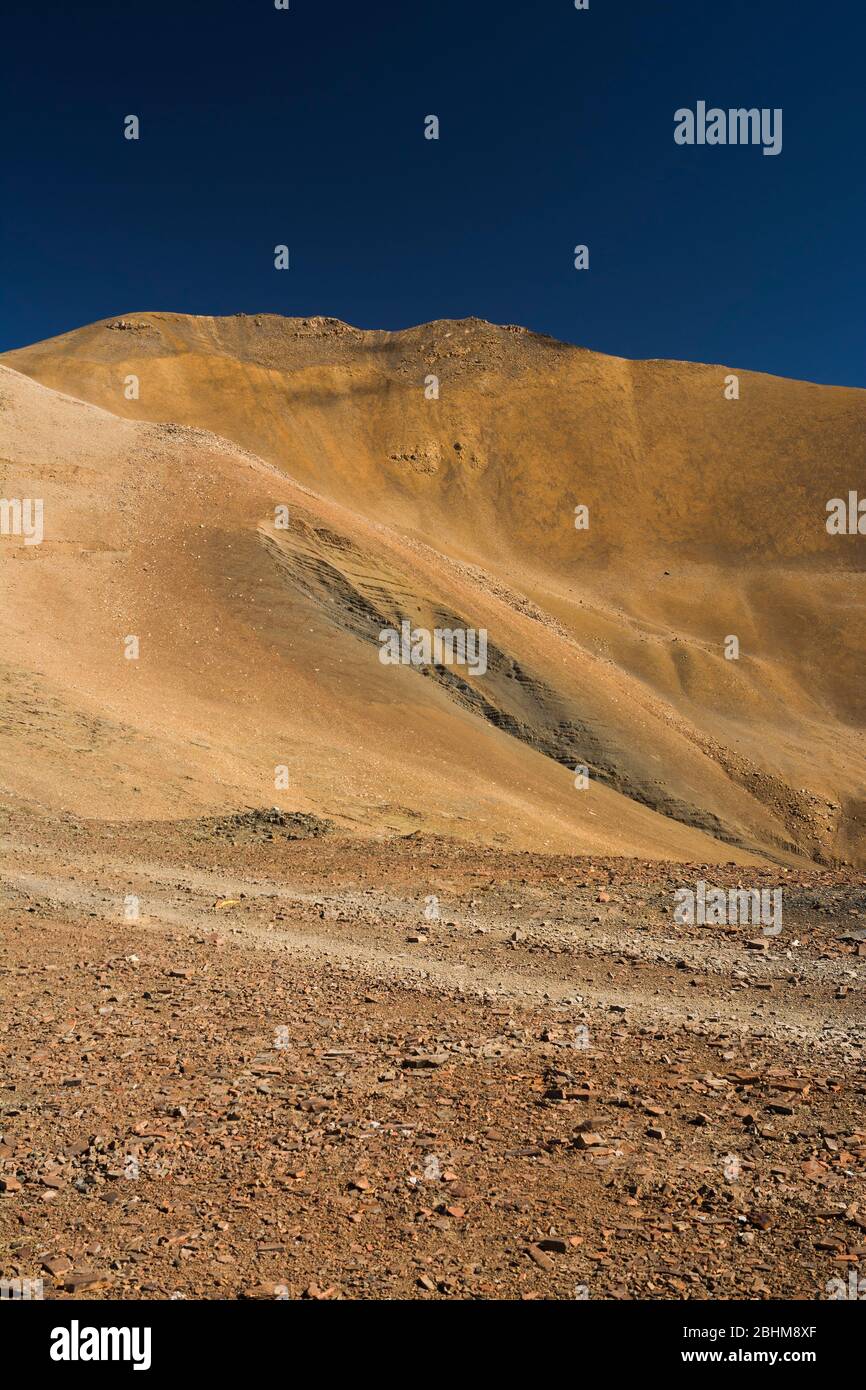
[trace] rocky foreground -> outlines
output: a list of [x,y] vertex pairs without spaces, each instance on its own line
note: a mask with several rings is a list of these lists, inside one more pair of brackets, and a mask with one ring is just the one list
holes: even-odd
[[[67,820],[54,827],[12,813],[3,817],[4,880],[0,893],[3,1074],[0,1092],[0,1217],[3,1277],[43,1280],[46,1298],[559,1299],[822,1299],[866,1264],[865,891],[857,874],[835,870],[755,870],[505,853],[412,836],[383,843],[337,838],[309,818],[250,813],[200,823],[109,826]],[[735,886],[746,873],[749,886],[784,885],[784,931],[772,939],[753,926],[689,927],[673,922],[674,888],[700,880]]]

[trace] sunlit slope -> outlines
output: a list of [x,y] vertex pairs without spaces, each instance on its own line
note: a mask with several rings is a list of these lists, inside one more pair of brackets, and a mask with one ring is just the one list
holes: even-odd
[[[98,324],[5,356],[9,365],[124,416],[202,425],[293,471],[295,478],[353,506],[414,527],[429,540],[445,524],[445,537],[483,560],[494,552],[546,564],[556,574],[572,575],[618,554],[739,563],[745,558],[803,561],[820,556],[835,566],[853,562],[852,550],[834,545],[824,526],[826,500],[854,486],[866,460],[866,393],[738,372],[740,400],[725,399],[727,368],[668,362],[629,362],[584,351],[517,329],[501,328],[478,321],[434,323],[397,334],[359,331],[332,320],[296,320],[267,315],[218,319],[139,313]],[[580,502],[591,507],[591,527],[575,548],[573,507]],[[126,399],[125,379],[139,377],[139,400]],[[428,399],[430,376],[439,378],[439,399]]]
[[[137,314],[99,324],[6,356],[9,366],[129,419],[176,422],[213,431],[257,455],[286,478],[254,512],[255,548],[249,555],[251,517],[205,514],[200,527],[238,533],[231,546],[279,577],[281,604],[300,605],[317,631],[292,637],[291,663],[319,665],[338,650],[340,709],[351,688],[366,711],[377,699],[364,693],[383,680],[382,733],[386,739],[400,699],[419,717],[429,812],[445,772],[434,752],[427,703],[472,740],[506,739],[535,768],[516,799],[541,834],[535,777],[562,785],[568,817],[589,821],[564,768],[585,761],[599,783],[634,807],[655,808],[675,836],[699,826],[720,841],[703,855],[727,857],[731,843],[779,854],[862,857],[864,848],[863,660],[866,650],[863,537],[826,534],[826,502],[866,483],[866,394],[738,372],[739,400],[725,398],[728,368],[608,358],[480,321],[432,324],[397,334],[361,332],[331,320]],[[464,689],[399,668],[368,669],[380,620],[435,625],[441,615],[490,630],[491,669]],[[246,634],[253,618],[247,594],[230,590],[220,600]],[[281,607],[271,603],[268,642],[288,641]],[[273,504],[290,505],[291,526],[274,530]],[[464,752],[463,777],[490,775]],[[589,529],[574,529],[577,505],[589,507]],[[729,635],[740,639],[740,660],[724,659]],[[321,684],[303,696],[325,709]],[[213,583],[226,554],[213,550]],[[316,494],[294,493],[290,479]]]
[[[601,783],[579,794],[567,769],[412,670],[382,666],[373,636],[357,631],[333,602],[294,575],[301,539],[359,554],[374,532],[333,529],[348,518],[331,504],[317,503],[252,456],[204,432],[127,423],[0,368],[0,423],[3,494],[43,497],[46,535],[39,546],[5,536],[0,553],[3,718],[0,733],[0,800],[93,816],[156,817],[269,803],[313,813],[347,827],[378,834],[419,829],[516,845],[696,858],[722,853],[705,834],[667,819]],[[292,514],[291,542],[273,528],[274,508],[288,505]],[[275,790],[275,767],[288,768],[288,788]],[[139,658],[126,660],[125,640],[139,639]],[[376,560],[390,583],[393,566]]]

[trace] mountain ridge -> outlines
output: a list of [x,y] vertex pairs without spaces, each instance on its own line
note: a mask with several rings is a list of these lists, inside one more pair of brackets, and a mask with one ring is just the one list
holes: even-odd
[[635,365],[667,365],[700,369],[706,368],[753,377],[765,377],[778,382],[790,382],[823,390],[866,394],[866,386],[854,386],[783,375],[767,369],[739,367],[717,361],[692,358],[648,357],[632,357],[579,343],[518,323],[498,323],[476,315],[427,320],[397,328],[364,328],[332,315],[291,315],[272,310],[242,311],[221,315],[196,314],[169,310],[128,310],[85,323],[36,341],[0,350],[0,360],[50,344],[57,344],[87,330],[109,328],[122,331],[121,325],[132,325],[125,331],[136,331],[137,321],[169,321],[199,323],[228,323],[247,320],[261,324],[272,321],[310,330],[324,329],[385,342],[430,330],[475,327],[526,337],[554,348]]

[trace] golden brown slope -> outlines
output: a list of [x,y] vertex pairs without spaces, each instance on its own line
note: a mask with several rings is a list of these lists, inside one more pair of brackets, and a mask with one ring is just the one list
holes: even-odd
[[[346,515],[296,488],[257,459],[205,432],[125,422],[0,368],[4,494],[44,497],[47,533],[38,547],[7,536],[2,545],[3,718],[0,769],[4,796],[48,810],[135,819],[272,802],[378,832],[421,828],[512,843],[696,857],[714,853],[712,842],[599,785],[578,799],[567,771],[454,702],[434,680],[379,664],[377,644],[354,633],[317,596],[291,580],[292,558],[271,524],[276,505],[290,505],[297,530],[333,547]],[[283,794],[274,790],[274,767],[287,765],[291,783]],[[122,643],[130,634],[140,637],[140,658],[126,661]]]
[[[491,739],[526,764],[505,806],[487,814],[468,798],[462,830],[489,838],[525,818],[527,834],[562,844],[540,787],[556,786],[568,836],[584,834],[591,817],[560,763],[587,762],[623,804],[655,806],[667,816],[668,852],[678,856],[686,823],[750,848],[863,859],[863,538],[827,536],[825,502],[857,485],[866,448],[866,393],[740,373],[740,400],[724,399],[725,368],[608,359],[526,333],[476,322],[432,324],[398,334],[360,332],[333,321],[254,316],[219,320],[146,313],[106,322],[6,356],[8,365],[120,415],[211,429],[260,456],[285,477],[238,512],[236,460],[223,462],[212,499],[199,496],[196,441],[170,436],[181,456],[159,475],[171,511],[193,505],[175,486],[179,468],[187,470],[205,531],[224,537],[209,553],[207,615],[232,625],[241,650],[256,629],[251,598],[265,584],[268,656],[256,662],[245,697],[269,707],[275,651],[282,651],[303,694],[290,717],[303,732],[318,708],[327,727],[358,703],[364,723],[334,755],[351,782],[372,738],[399,740],[402,713],[410,720],[410,743],[376,779],[380,801],[436,817],[449,782],[488,783]],[[490,630],[491,670],[460,688],[398,668],[374,668],[377,626],[404,617],[432,626],[446,615]],[[165,546],[161,597],[195,592]],[[324,806],[325,763],[318,755],[308,805],[339,815],[340,790]],[[742,658],[726,662],[722,644],[729,633],[740,636]],[[273,529],[273,505],[290,505],[290,530]],[[574,506],[590,506],[590,529],[575,531]],[[705,841],[699,857],[729,857],[730,848]],[[135,374],[141,398],[127,401],[124,383]],[[439,377],[439,400],[428,399],[430,375]],[[297,492],[289,478],[315,491],[315,499]]]

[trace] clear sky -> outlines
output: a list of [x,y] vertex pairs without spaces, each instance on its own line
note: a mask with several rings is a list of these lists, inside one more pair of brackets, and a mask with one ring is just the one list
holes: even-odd
[[[394,329],[435,318],[471,316],[518,323],[578,344],[626,356],[699,359],[819,381],[866,386],[866,4],[855,0],[591,0],[587,12],[566,0],[297,0],[284,12],[270,0],[157,0],[67,3],[6,0],[2,37],[3,150],[0,159],[0,349],[15,347],[124,311],[161,309],[203,314],[265,311],[333,315],[359,326]],[[717,107],[783,108],[783,152],[767,158],[758,147],[677,146],[673,112],[702,100]],[[274,270],[276,244],[290,246],[291,270]],[[589,245],[590,269],[574,270],[574,245]],[[123,139],[127,114],[140,117],[140,140]],[[424,139],[424,118],[440,119],[440,140]]]

